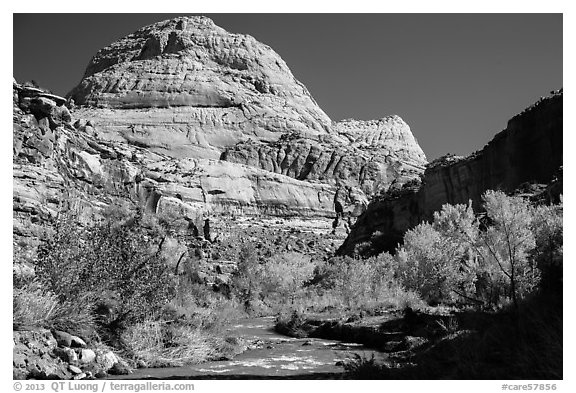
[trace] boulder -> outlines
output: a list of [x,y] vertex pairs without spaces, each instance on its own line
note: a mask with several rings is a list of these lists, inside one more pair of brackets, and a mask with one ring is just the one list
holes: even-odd
[[111,375],[128,375],[132,373],[131,369],[130,368],[125,362],[121,361],[118,362],[114,364],[114,366],[107,372]]
[[66,347],[71,347],[72,345],[72,335],[68,333],[62,331],[54,330],[52,333],[57,342],[59,346]]
[[59,347],[54,349],[53,353],[65,362],[75,365],[76,364],[78,364],[78,356],[76,352],[72,349],[67,347]]
[[31,113],[35,115],[37,119],[39,119],[50,116],[52,112],[57,106],[56,102],[48,98],[38,96],[31,99],[28,109],[29,109]]
[[81,364],[88,364],[93,363],[96,359],[96,355],[94,351],[90,349],[81,349],[79,352],[79,360]]
[[102,370],[106,372],[110,369],[117,363],[119,362],[119,360],[117,356],[112,352],[108,351],[103,353],[99,353],[96,358],[96,362]]
[[72,335],[71,338],[71,347],[84,348],[88,345],[86,343],[84,340],[79,337]]
[[75,366],[71,365],[70,364],[68,368],[73,374],[78,375],[83,373],[81,369]]

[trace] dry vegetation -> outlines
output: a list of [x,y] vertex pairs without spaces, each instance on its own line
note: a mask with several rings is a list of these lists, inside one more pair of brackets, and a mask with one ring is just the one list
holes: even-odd
[[[418,366],[405,368],[375,363],[373,359],[357,359],[347,365],[349,372],[358,377],[393,378],[453,377],[460,378],[504,376],[500,369],[519,376],[528,367],[543,379],[561,375],[562,343],[561,289],[562,285],[562,205],[534,206],[524,199],[490,191],[484,195],[485,214],[477,215],[466,205],[445,205],[430,223],[423,223],[406,233],[403,244],[394,255],[386,253],[366,259],[343,257],[324,258],[300,252],[274,249],[261,239],[251,239],[239,232],[211,244],[212,258],[237,261],[237,267],[226,286],[227,291],[215,292],[199,279],[199,243],[192,238],[178,276],[159,250],[168,230],[162,221],[139,212],[117,212],[90,227],[79,227],[73,217],[58,220],[54,234],[41,246],[36,267],[36,279],[15,279],[13,303],[15,328],[41,326],[69,331],[113,347],[135,363],[140,360],[149,366],[176,366],[230,357],[246,348],[245,343],[226,337],[225,327],[235,320],[248,315],[278,315],[278,331],[295,336],[305,336],[306,315],[311,313],[345,317],[379,315],[391,310],[425,310],[438,305],[483,314],[511,316],[503,319],[495,317],[488,328],[471,323],[460,327],[457,320],[444,325],[444,336],[424,351],[414,354],[409,363]],[[451,374],[442,373],[437,367],[451,367]],[[378,248],[374,243],[360,246]]]

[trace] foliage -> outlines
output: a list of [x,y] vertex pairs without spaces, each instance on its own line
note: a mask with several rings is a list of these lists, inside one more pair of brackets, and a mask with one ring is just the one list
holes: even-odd
[[385,379],[387,369],[386,365],[378,362],[373,354],[369,357],[355,353],[347,358],[343,365],[345,371],[351,378],[356,379],[368,380],[373,379]]
[[227,348],[224,344],[225,339],[214,336],[199,328],[184,324],[169,324],[163,321],[146,320],[130,326],[123,333],[122,338],[126,344],[127,350],[134,358],[144,360],[148,367],[175,367],[200,363],[205,361],[219,358],[223,356],[230,356],[230,353],[224,353],[221,348]]
[[82,296],[72,301],[61,302],[55,294],[51,293],[44,288],[36,281],[31,281],[22,285],[14,287],[13,294],[13,325],[14,329],[28,328],[34,326],[38,326],[46,328],[53,328],[70,332],[74,334],[79,334],[84,336],[89,335],[94,331],[94,320],[91,310],[91,302],[88,296]]
[[55,234],[40,247],[36,267],[37,276],[48,289],[57,295],[61,302],[73,301],[83,294],[92,294],[99,297],[103,301],[114,300],[118,308],[117,314],[127,320],[140,321],[153,314],[173,296],[174,281],[168,270],[165,260],[160,256],[157,242],[159,237],[147,223],[149,218],[143,217],[142,213],[138,213],[134,216],[118,223],[104,221],[88,227],[79,227],[73,216],[57,222]]
[[483,197],[486,213],[492,224],[480,234],[480,242],[483,247],[478,249],[492,280],[509,283],[509,288],[504,288],[516,306],[518,299],[524,297],[537,287],[539,280],[539,272],[529,256],[535,246],[535,237],[531,227],[532,221],[532,210],[528,201],[520,197],[513,197],[497,191],[487,191]]
[[258,298],[261,288],[261,268],[256,250],[252,243],[242,243],[238,255],[238,260],[237,269],[234,273],[231,281],[234,294],[239,301],[243,303],[247,311],[252,309],[254,301]]
[[288,312],[282,312],[277,316],[275,326],[275,330],[280,333],[291,337],[295,337],[299,338],[308,337],[308,334],[306,320],[302,312],[298,310],[292,310]]
[[532,229],[535,236],[536,247],[533,254],[533,257],[541,273],[541,281],[540,286],[545,291],[551,291],[562,292],[563,262],[563,206],[561,204],[549,206],[545,205],[535,207],[533,214]]
[[470,269],[473,262],[470,257],[471,248],[469,243],[474,241],[477,235],[478,229],[471,206],[461,205],[444,205],[441,211],[435,213],[433,223],[422,223],[406,233],[404,239],[404,244],[397,252],[396,256],[398,263],[398,276],[402,284],[407,288],[418,291],[423,298],[432,304],[442,302],[452,302],[457,298],[457,294],[467,293],[470,289]]
[[536,290],[540,283],[541,271],[545,276],[548,287],[561,287],[562,263],[562,206],[531,206],[528,200],[520,197],[510,196],[498,191],[487,191],[483,197],[485,213],[476,218],[470,205],[443,205],[441,212],[435,212],[433,223],[422,223],[405,234],[403,246],[398,249],[396,255],[398,280],[407,288],[416,291],[430,304],[462,302],[492,307],[501,305],[505,299],[509,299],[517,306],[518,301]]
[[275,256],[266,262],[261,271],[262,279],[261,277],[262,297],[267,299],[274,300],[278,303],[283,304],[287,303],[294,304],[295,299],[299,297],[303,294],[303,285],[312,278],[315,266],[312,262],[310,258],[299,253],[291,252]]
[[389,253],[383,253],[378,256],[363,260],[346,257],[338,257],[332,258],[317,269],[318,290],[322,296],[330,298],[337,308],[357,311],[362,310],[371,312],[390,307],[403,307],[409,304],[415,308],[419,308],[421,304],[419,297],[413,293],[407,291],[399,284],[395,277],[396,261]]

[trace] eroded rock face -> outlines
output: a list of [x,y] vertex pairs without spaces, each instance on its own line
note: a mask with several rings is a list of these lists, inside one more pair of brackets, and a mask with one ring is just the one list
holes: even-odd
[[[371,252],[392,251],[401,240],[406,230],[412,228],[423,220],[430,220],[434,211],[440,210],[443,204],[467,204],[470,199],[475,209],[479,209],[481,204],[481,194],[490,189],[512,192],[525,182],[547,184],[551,182],[562,166],[563,158],[563,95],[560,91],[538,102],[510,120],[505,130],[499,133],[481,150],[466,158],[450,156],[444,157],[429,164],[422,178],[421,183],[407,184],[403,189],[391,192],[371,203],[364,214],[358,220],[352,231],[340,249],[339,253],[352,254],[357,245],[369,241],[378,247]],[[561,187],[561,182],[555,184],[555,188]],[[556,189],[553,193],[560,194],[561,190]]]
[[269,47],[249,36],[228,33],[204,17],[185,17],[162,22],[145,27],[99,51],[88,66],[83,80],[70,94],[76,103],[84,106],[75,112],[77,117],[93,119],[101,139],[124,142],[175,158],[201,158],[230,161],[285,175],[296,179],[358,188],[368,197],[395,182],[403,182],[421,173],[426,159],[406,124],[397,115],[374,121],[345,121],[333,124],[315,102],[305,87],[295,79],[283,60]]
[[[250,215],[317,217],[330,216],[335,188],[327,184],[305,182],[282,175],[243,165],[224,161],[199,158],[178,159],[152,152],[148,149],[124,142],[101,140],[88,121],[75,121],[76,128],[69,123],[50,128],[51,120],[48,116],[37,119],[32,113],[27,113],[15,102],[13,120],[13,182],[14,238],[18,256],[22,257],[35,248],[41,238],[46,232],[59,211],[68,210],[80,213],[80,219],[86,222],[93,221],[106,207],[127,204],[138,205],[153,213],[174,213],[197,222],[204,215],[227,214]],[[21,90],[19,84],[15,88],[16,96]]]
[[251,141],[239,143],[222,154],[221,159],[253,166],[302,180],[325,182],[331,184],[359,188],[365,195],[370,196],[386,190],[393,184],[402,184],[419,176],[427,159],[413,136],[408,125],[399,116],[391,116],[386,118],[369,122],[350,120],[335,123],[333,129],[339,139],[327,137],[320,141],[303,138],[296,135],[286,135],[275,143],[266,143]]
[[38,89],[14,84],[14,229],[16,245],[33,249],[59,211],[74,210],[87,222],[96,219],[108,206],[138,205],[153,213],[172,213],[196,222],[209,215],[321,219],[331,222],[334,217],[335,195],[338,190],[345,212],[356,217],[362,213],[372,196],[415,180],[423,170],[426,159],[406,123],[396,116],[370,121],[349,120],[333,123],[317,105],[305,87],[296,80],[284,62],[272,49],[249,36],[228,33],[205,17],[185,17],[162,22],[145,27],[99,51],[91,61],[81,82],[65,99]]
[[[70,94],[77,104],[105,108],[91,113],[102,130],[117,133],[126,139],[142,141],[171,155],[182,155],[217,159],[220,154],[219,148],[251,137],[270,141],[277,140],[285,131],[298,131],[312,137],[328,133],[331,121],[317,105],[305,87],[295,79],[285,63],[271,48],[246,35],[232,34],[217,26],[207,17],[183,17],[147,26],[99,51],[89,64],[83,80]],[[133,112],[123,111],[120,120],[117,109],[133,109]],[[187,150],[186,145],[194,146]]]

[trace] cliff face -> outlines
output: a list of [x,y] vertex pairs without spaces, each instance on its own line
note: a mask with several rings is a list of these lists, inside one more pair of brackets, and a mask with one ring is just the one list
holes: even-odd
[[[309,183],[326,185],[328,189],[345,186],[352,201],[349,210],[359,212],[372,195],[415,178],[423,171],[427,159],[406,124],[397,115],[374,121],[345,121],[333,124],[316,103],[306,88],[296,80],[281,57],[269,47],[246,35],[228,33],[206,17],[183,17],[147,26],[99,51],[88,65],[83,80],[69,95],[80,107],[72,112],[77,117],[91,119],[94,133],[100,140],[125,143],[174,160],[211,159],[244,177],[244,171],[232,164],[243,164],[264,171],[286,176],[306,183],[283,180],[282,184],[298,184],[305,189],[312,187]],[[243,190],[238,193],[240,203],[246,203]],[[307,193],[303,190],[295,190],[296,194]],[[258,201],[271,201],[266,196]],[[325,215],[324,205],[318,208]]]
[[371,202],[365,213],[358,219],[349,236],[340,249],[340,253],[349,254],[353,252],[356,245],[371,239],[378,230],[378,251],[392,251],[401,240],[405,231],[413,227],[423,220],[431,219],[433,212],[441,209],[443,204],[467,204],[471,199],[475,208],[479,208],[482,194],[489,189],[511,192],[524,183],[549,183],[562,165],[563,155],[563,94],[559,92],[538,102],[510,120],[506,129],[498,134],[481,150],[466,158],[446,157],[430,163],[423,174],[420,186],[416,183],[399,191],[388,194]]
[[[223,161],[199,158],[177,159],[151,152],[147,149],[122,142],[102,140],[95,136],[90,122],[70,120],[51,127],[57,118],[37,112],[28,113],[29,108],[22,109],[22,98],[28,94],[39,100],[38,93],[19,85],[14,84],[15,98],[13,113],[13,229],[16,260],[22,262],[30,261],[40,240],[50,229],[53,221],[62,210],[78,213],[80,222],[94,222],[109,206],[138,205],[155,214],[172,214],[201,225],[204,217],[216,219],[223,217],[228,221],[235,216],[280,217],[296,217],[307,218],[332,216],[334,186],[306,182],[247,166]],[[51,112],[58,112],[56,102],[43,101],[52,106]]]
[[285,63],[272,49],[249,36],[228,33],[206,17],[188,17],[175,19],[147,26],[99,51],[88,65],[83,80],[69,95],[79,104],[91,107],[89,114],[80,116],[94,118],[103,132],[133,142],[144,143],[153,150],[176,157],[220,158],[220,148],[251,137],[275,142],[286,131],[300,132],[307,136],[315,138],[328,133],[331,121],[317,105],[306,88],[295,79]]
[[72,209],[91,221],[107,207],[122,204],[140,205],[155,213],[170,212],[193,220],[230,214],[262,217],[305,217],[325,220],[328,228],[334,215],[334,197],[338,188],[344,186],[345,209],[357,216],[362,212],[372,195],[416,178],[423,170],[426,159],[407,125],[397,116],[367,122],[349,121],[334,124],[318,106],[306,88],[295,79],[283,60],[272,49],[249,36],[228,33],[205,17],[185,17],[162,22],[145,27],[99,51],[91,61],[80,84],[69,93],[70,111],[65,107],[66,99],[14,82],[14,230],[16,243],[33,247],[59,210]]
[[333,124],[334,133],[343,141],[338,142],[333,138],[325,138],[322,142],[287,134],[277,142],[267,143],[250,141],[239,143],[225,150],[220,159],[253,166],[302,180],[357,187],[366,195],[370,196],[387,189],[394,182],[401,184],[418,177],[422,171],[426,158],[413,136],[408,125],[399,116],[391,116],[379,120],[369,121],[347,120]]

